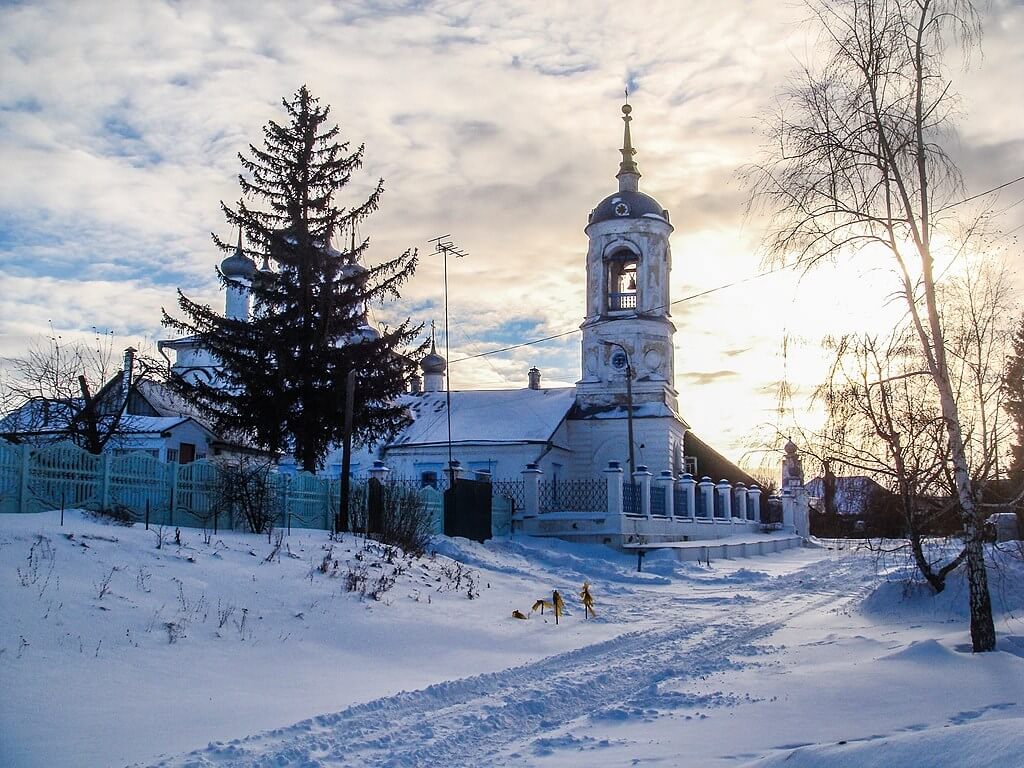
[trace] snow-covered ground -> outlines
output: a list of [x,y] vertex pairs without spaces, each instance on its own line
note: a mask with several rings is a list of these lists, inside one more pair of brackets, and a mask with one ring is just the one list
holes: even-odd
[[[972,657],[968,651],[963,584],[957,577],[940,597],[907,587],[897,574],[879,574],[869,554],[824,548],[700,565],[649,554],[639,575],[633,558],[599,547],[520,538],[483,544],[440,540],[436,556],[413,560],[393,557],[353,536],[332,543],[325,532],[293,532],[271,558],[277,541],[231,532],[209,537],[183,528],[180,546],[168,530],[159,549],[157,532],[107,524],[81,513],[50,514],[0,517],[0,766],[283,766],[555,766],[645,764],[671,766],[1024,766],[1024,653],[1024,566],[1004,555],[992,573],[1001,651]],[[556,588],[566,600],[568,613],[556,627],[550,612],[513,619]],[[599,617],[586,621],[577,592],[589,580]]]

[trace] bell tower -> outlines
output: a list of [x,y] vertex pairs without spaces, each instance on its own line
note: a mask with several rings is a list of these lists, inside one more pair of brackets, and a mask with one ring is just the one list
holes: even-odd
[[634,158],[630,129],[632,107],[627,103],[622,107],[624,132],[617,191],[600,202],[590,214],[585,232],[588,236],[586,316],[582,325],[582,377],[576,384],[578,408],[585,412],[626,404],[626,370],[632,369],[632,399],[635,406],[647,403],[659,403],[678,414],[677,392],[674,388],[674,326],[670,318],[671,225],[669,214],[655,199],[639,191],[640,173]]

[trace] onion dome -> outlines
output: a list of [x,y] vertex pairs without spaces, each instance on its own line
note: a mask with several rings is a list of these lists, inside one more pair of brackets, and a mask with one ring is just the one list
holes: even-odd
[[605,198],[593,210],[589,219],[589,223],[618,219],[637,219],[647,217],[653,217],[668,222],[668,213],[660,203],[652,197],[638,191],[625,190],[617,192]]
[[364,324],[358,329],[357,334],[359,340],[366,342],[373,342],[379,340],[381,337],[380,331],[364,319]]
[[269,262],[269,256],[264,253],[262,264],[259,270],[260,276],[263,278],[268,278],[273,277],[275,273]]
[[242,234],[240,228],[238,238],[238,243],[235,251],[221,262],[220,269],[222,273],[226,278],[233,279],[240,279],[250,281],[256,276],[256,266],[254,261],[243,252],[242,245]]
[[423,358],[420,364],[421,369],[424,374],[438,374],[443,373],[446,369],[447,363],[444,357],[436,353],[435,339],[431,338],[431,352]]

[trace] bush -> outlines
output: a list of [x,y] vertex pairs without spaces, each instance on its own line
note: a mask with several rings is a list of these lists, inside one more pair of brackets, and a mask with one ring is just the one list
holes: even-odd
[[115,524],[131,527],[136,521],[130,509],[124,505],[116,504],[109,507],[97,509],[90,513],[94,518]]
[[277,475],[271,472],[272,466],[269,462],[249,459],[218,462],[218,472],[214,495],[213,509],[219,512],[237,513],[244,519],[253,534],[270,533],[279,515],[279,497],[275,480]]
[[383,485],[383,512],[381,522],[381,530],[377,536],[378,540],[385,544],[398,547],[408,554],[418,557],[424,554],[432,537],[431,518],[425,502],[419,491],[403,484],[396,483]]

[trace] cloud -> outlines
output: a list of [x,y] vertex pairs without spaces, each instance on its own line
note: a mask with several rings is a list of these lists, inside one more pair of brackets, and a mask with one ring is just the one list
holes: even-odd
[[740,376],[739,372],[732,370],[716,370],[718,371],[698,372],[689,372],[681,374],[679,378],[695,385],[709,385],[727,379],[735,378]]
[[[618,3],[374,2],[263,4],[257,10],[240,0],[95,4],[42,0],[0,7],[0,159],[6,182],[0,186],[0,354],[12,354],[52,319],[59,331],[89,333],[92,326],[115,329],[129,343],[137,336],[160,337],[160,306],[173,307],[176,289],[219,304],[211,231],[230,239],[218,202],[237,200],[238,157],[269,119],[281,119],[280,100],[304,82],[331,107],[346,139],[366,146],[366,167],[347,192],[356,201],[379,176],[386,180],[381,210],[364,225],[374,261],[418,246],[422,264],[399,306],[374,309],[386,321],[441,319],[441,263],[430,255],[429,238],[448,232],[470,255],[451,267],[452,358],[576,328],[583,313],[586,216],[592,206],[616,188],[622,88],[630,88],[642,188],[671,210],[674,225],[672,290],[674,299],[745,279],[759,272],[759,221],[744,218],[736,171],[758,151],[757,119],[807,46],[797,10],[785,4],[658,1],[637,7]],[[783,329],[816,339],[822,311],[849,317],[787,281],[770,279],[713,293],[673,306],[680,387],[699,408],[703,435],[740,435],[761,415],[753,393],[747,410],[734,404],[780,373],[777,351]],[[1024,64],[1019,38],[1024,7],[1003,1],[992,4],[985,57],[962,81],[964,117],[958,135],[968,191],[994,186],[1022,161],[1017,121],[1006,119],[1006,98]],[[541,364],[547,381],[574,382],[578,376],[579,336],[574,335],[451,367],[459,386],[520,386],[531,364]],[[701,372],[736,371],[736,376],[701,383]],[[1024,206],[1010,210],[1006,229],[1024,223]],[[730,394],[732,404],[701,388],[702,383]]]

